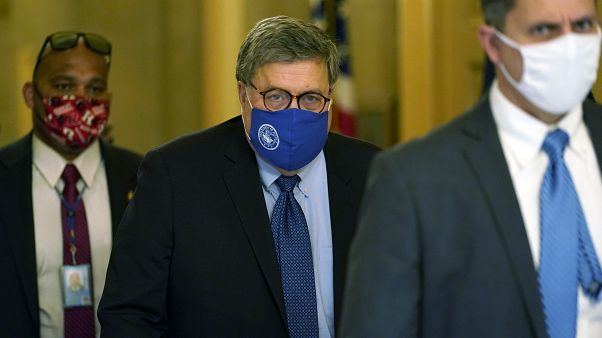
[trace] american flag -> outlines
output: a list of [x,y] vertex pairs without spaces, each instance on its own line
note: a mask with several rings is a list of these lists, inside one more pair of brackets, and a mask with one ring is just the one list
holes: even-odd
[[347,24],[349,16],[348,6],[346,0],[334,0],[335,10],[335,23],[329,22],[326,13],[325,0],[310,0],[311,17],[314,24],[322,29],[327,30],[330,25],[334,25],[334,31],[337,45],[341,58],[341,74],[334,88],[333,97],[333,127],[341,133],[350,136],[357,136],[357,129],[355,97],[350,58],[349,37]]

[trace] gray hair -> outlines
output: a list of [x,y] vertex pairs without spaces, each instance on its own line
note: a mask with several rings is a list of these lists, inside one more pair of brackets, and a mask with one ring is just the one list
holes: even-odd
[[516,0],[481,0],[481,5],[486,24],[491,25],[500,30],[503,30],[505,22],[506,16],[514,7],[516,3]]
[[298,19],[285,16],[276,16],[259,21],[250,31],[241,45],[238,55],[236,67],[236,79],[246,84],[250,84],[252,79],[255,75],[256,70],[265,64],[282,62],[289,63],[297,61],[314,60],[325,62],[327,67],[330,87],[334,85],[340,72],[340,61],[337,48],[326,33],[315,26]]

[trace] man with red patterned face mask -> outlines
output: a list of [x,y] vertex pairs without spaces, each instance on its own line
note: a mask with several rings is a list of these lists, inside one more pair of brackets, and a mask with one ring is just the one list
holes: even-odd
[[[3,277],[0,283],[0,328],[4,336],[51,337],[98,337],[99,327],[94,315],[103,288],[113,235],[135,186],[139,155],[112,145],[99,138],[108,122],[111,95],[108,90],[107,84],[111,55],[111,44],[103,37],[95,34],[76,32],[58,32],[47,37],[39,53],[31,81],[23,85],[23,96],[26,104],[32,110],[33,132],[0,150],[0,258],[0,268]],[[81,285],[77,290],[68,286],[76,275]]]
[[[48,40],[40,54],[34,72],[33,81],[24,84],[23,93],[27,105],[31,108],[35,135],[66,158],[74,158],[94,142],[107,125],[111,95],[107,87],[108,74],[110,63],[111,44],[100,36],[93,34],[72,35],[74,33],[58,33]],[[69,63],[69,59],[86,65],[86,67],[79,68]]]

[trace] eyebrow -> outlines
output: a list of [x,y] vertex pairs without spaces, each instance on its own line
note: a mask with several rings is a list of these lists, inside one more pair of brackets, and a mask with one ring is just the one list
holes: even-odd
[[71,81],[75,82],[75,77],[67,75],[56,75],[49,78],[49,81],[53,82],[54,81],[62,81],[60,80],[67,81]]
[[321,90],[317,89],[312,89],[302,92],[298,94],[292,94],[290,90],[275,86],[269,85],[268,85],[267,89],[263,90],[260,90],[260,92],[267,92],[271,90],[275,90],[276,89],[285,91],[292,95],[299,96],[310,93],[314,93],[322,95],[326,97],[330,94],[330,90],[325,94],[322,93]]
[[[544,21],[538,21],[540,22],[536,22],[529,25],[529,29],[532,29],[539,26],[558,27],[562,25],[562,22]],[[575,24],[575,23],[589,20],[593,22],[599,22],[598,17],[595,15],[582,15],[584,16],[574,19],[569,20],[570,24]]]
[[540,21],[530,24],[529,25],[529,29],[534,29],[534,28],[543,26],[550,27],[558,27],[562,25],[563,24],[559,22],[545,21]]
[[[77,82],[77,78],[75,76],[59,74],[49,78],[49,81],[62,81],[60,80],[66,81]],[[91,78],[85,83],[100,82],[106,83],[108,81],[107,80],[101,77],[96,76]]]
[[569,21],[571,22],[571,24],[582,21],[589,20],[593,22],[597,22],[599,21],[597,16],[595,15],[585,15],[580,18]]

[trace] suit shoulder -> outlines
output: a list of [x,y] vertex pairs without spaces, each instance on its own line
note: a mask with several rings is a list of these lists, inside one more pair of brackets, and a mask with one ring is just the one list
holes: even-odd
[[381,150],[379,147],[373,144],[359,139],[346,136],[336,133],[329,133],[329,139],[327,143],[327,147],[332,147],[335,152],[346,154],[353,157],[356,156],[371,157]]
[[207,129],[181,136],[158,147],[153,149],[147,153],[142,163],[160,163],[175,175],[197,175],[202,172],[208,175],[210,173],[217,174],[224,170],[224,166],[228,166],[233,162],[227,154],[245,151],[252,152],[246,139],[242,120],[239,116]]
[[241,117],[238,116],[212,127],[199,131],[180,136],[154,149],[164,154],[171,154],[188,153],[193,150],[196,153],[205,153],[214,151],[218,149],[222,149],[225,143],[234,137],[244,137],[244,130]]
[[142,160],[142,156],[135,152],[109,143],[100,139],[101,151],[105,164],[111,175],[116,175],[135,176],[138,170],[138,168]]
[[331,133],[324,149],[324,153],[326,157],[327,166],[332,166],[335,170],[344,170],[350,173],[354,173],[360,177],[365,177],[372,159],[378,152],[381,149],[370,143],[357,139],[333,133]]
[[595,101],[590,99],[586,99],[583,104],[585,112],[591,112],[597,114],[601,114],[602,112],[602,105]]
[[594,101],[589,99],[586,99],[583,104],[583,117],[586,124],[589,127],[590,131],[599,130],[602,126],[602,105],[601,105]]
[[[430,164],[435,166],[442,165],[456,156],[461,148],[466,136],[465,132],[468,126],[474,125],[480,123],[486,113],[484,104],[488,105],[488,101],[481,101],[473,108],[469,110],[447,123],[433,130],[424,136],[410,141],[398,144],[387,150],[382,152],[378,155],[379,159],[389,160],[394,161],[402,165],[412,166],[416,165],[423,166]],[[495,131],[495,127],[490,130]],[[494,123],[492,119],[490,123]]]
[[21,160],[27,156],[31,157],[31,140],[32,134],[30,133],[16,141],[0,147],[0,163],[5,163],[3,164],[10,165]]
[[111,156],[114,156],[117,160],[138,165],[142,161],[142,156],[138,153],[128,149],[118,146],[110,144],[104,145],[110,150]]

